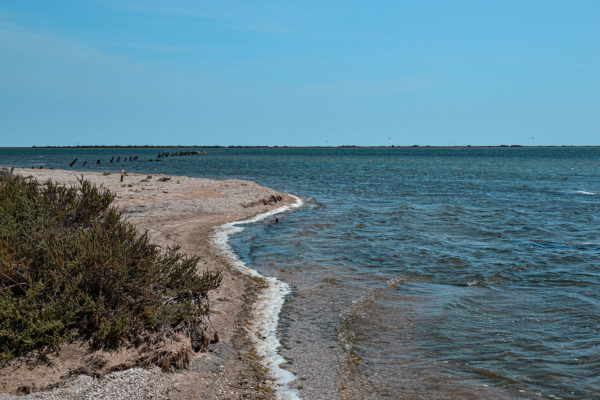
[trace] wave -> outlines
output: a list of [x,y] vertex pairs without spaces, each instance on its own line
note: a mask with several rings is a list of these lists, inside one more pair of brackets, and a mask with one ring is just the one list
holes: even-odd
[[287,361],[277,352],[281,345],[277,336],[277,328],[280,314],[285,298],[290,292],[290,288],[288,284],[273,277],[265,277],[257,271],[247,266],[232,249],[228,242],[229,237],[233,234],[244,230],[240,225],[255,223],[277,214],[301,207],[304,203],[302,199],[292,195],[295,200],[294,204],[277,208],[245,220],[229,222],[216,228],[213,241],[231,260],[234,267],[244,274],[263,279],[267,283],[267,287],[259,293],[252,310],[255,320],[247,329],[264,366],[270,371],[274,379],[273,386],[278,399],[287,400],[300,400],[297,390],[288,387],[290,383],[296,379],[295,375],[280,366]]
[[[450,343],[453,332],[442,331],[441,337],[432,324],[445,323],[435,315],[450,313],[458,316],[463,310],[455,314],[451,307],[469,307],[462,300],[460,294],[465,291],[455,285],[435,283],[421,277],[408,274],[394,277],[381,286],[365,291],[340,318],[337,337],[347,353],[340,366],[339,379],[339,391],[342,398],[370,399],[375,398],[421,398],[512,399],[511,394],[499,385],[511,381],[494,368],[468,367],[470,360],[463,364],[468,368],[455,368],[454,345]],[[475,375],[475,380],[463,374],[465,370]],[[498,387],[489,384],[499,382]],[[450,356],[443,353],[449,349]]]
[[305,206],[310,209],[316,209],[325,207],[323,203],[318,202],[314,197],[309,197],[311,198],[307,198],[305,202]]
[[542,247],[556,248],[559,247],[574,247],[587,248],[596,247],[600,246],[600,242],[563,242],[553,241],[541,239],[530,239],[527,243]]
[[599,193],[584,191],[577,191],[574,193],[578,194],[583,195],[596,195]]
[[358,319],[369,313],[369,310],[372,305],[382,294],[399,286],[407,282],[405,276],[398,276],[386,281],[384,286],[367,290],[361,297],[353,301],[351,307],[340,315],[338,329],[338,340],[344,349],[349,352],[354,344],[356,333],[354,329]]

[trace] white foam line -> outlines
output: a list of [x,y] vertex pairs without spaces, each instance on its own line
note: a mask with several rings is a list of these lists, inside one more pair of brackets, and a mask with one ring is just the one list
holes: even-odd
[[277,398],[283,400],[300,400],[297,390],[290,388],[289,383],[296,379],[295,375],[280,366],[287,361],[277,352],[281,345],[277,336],[277,329],[279,317],[285,296],[291,292],[288,284],[273,277],[265,277],[257,271],[248,267],[233,250],[229,244],[228,239],[230,235],[244,230],[239,225],[254,223],[265,219],[273,215],[285,212],[302,206],[304,202],[298,197],[292,195],[296,202],[292,205],[280,207],[246,220],[229,222],[216,228],[213,238],[214,243],[226,254],[230,257],[234,266],[240,271],[248,275],[264,279],[268,286],[259,293],[253,307],[254,320],[247,329],[255,345],[256,352],[260,357],[264,365],[271,373],[274,379],[273,385]]

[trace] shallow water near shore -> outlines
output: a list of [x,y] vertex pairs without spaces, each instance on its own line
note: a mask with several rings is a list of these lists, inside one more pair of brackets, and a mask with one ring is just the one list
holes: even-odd
[[[33,164],[65,169],[75,156],[81,159],[73,168],[207,177],[245,179],[302,197],[306,204],[298,211],[267,218],[230,237],[230,244],[247,266],[288,283],[292,287],[281,312],[278,330],[282,356],[289,360],[283,367],[297,375],[293,386],[306,399],[335,398],[340,394],[350,398],[594,398],[600,390],[600,148],[534,148],[280,149],[207,149],[208,155],[170,158],[148,163],[161,149],[0,149],[0,164],[29,167]],[[114,155],[126,156],[140,154],[140,160],[117,164],[107,162]]]

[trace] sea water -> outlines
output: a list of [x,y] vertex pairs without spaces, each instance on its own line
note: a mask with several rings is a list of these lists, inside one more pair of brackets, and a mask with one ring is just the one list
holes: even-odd
[[[0,165],[65,168],[77,156],[79,160],[72,169],[175,174],[221,179],[242,178],[302,197],[305,206],[294,212],[273,215],[230,236],[229,244],[246,266],[290,285],[277,326],[280,354],[286,361],[282,366],[296,377],[289,385],[305,399],[346,397],[351,398],[598,398],[600,390],[600,148],[426,148],[206,149],[208,155],[167,158],[160,162],[149,162],[161,149],[0,149]],[[107,163],[112,155],[139,155],[138,161],[113,164]]]

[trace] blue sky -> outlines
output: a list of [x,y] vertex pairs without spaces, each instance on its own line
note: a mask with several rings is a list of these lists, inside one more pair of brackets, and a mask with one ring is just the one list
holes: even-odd
[[600,145],[600,1],[508,1],[301,1],[165,1],[143,0],[52,1],[2,0],[0,12],[0,146],[99,144],[305,145],[488,145],[511,144],[534,145]]

